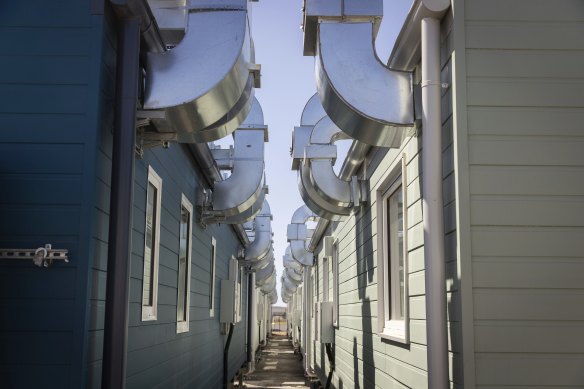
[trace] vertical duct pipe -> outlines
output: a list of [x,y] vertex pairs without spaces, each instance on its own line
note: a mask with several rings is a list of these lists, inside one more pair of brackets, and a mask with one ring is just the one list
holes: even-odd
[[440,60],[440,21],[434,18],[424,18],[421,23],[422,39],[422,101],[423,107],[422,124],[423,128],[422,145],[423,213],[425,270],[427,338],[428,387],[435,389],[445,389],[449,387],[447,350],[447,334],[444,239],[442,183],[442,138]]
[[113,142],[108,255],[106,291],[106,305],[104,325],[104,342],[102,376],[102,389],[118,389],[125,388],[127,347],[129,282],[130,268],[134,172],[136,105],[138,96],[140,37],[140,17],[121,19],[118,43],[118,58],[117,63],[115,124]]
[[257,305],[255,289],[255,272],[250,272],[248,276],[248,326],[247,330],[248,346],[247,354],[248,368],[248,374],[252,374],[255,369],[255,347],[257,332]]

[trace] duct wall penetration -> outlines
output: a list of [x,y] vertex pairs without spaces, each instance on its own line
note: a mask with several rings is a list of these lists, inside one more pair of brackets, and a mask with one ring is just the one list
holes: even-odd
[[388,147],[398,147],[407,133],[414,125],[414,108],[412,74],[408,72],[392,71],[380,62],[375,52],[373,44],[383,10],[382,0],[335,0],[330,3],[340,3],[335,12],[331,12],[330,8],[321,8],[321,0],[306,0],[304,23],[305,55],[316,55],[315,70],[318,95],[327,114],[338,127],[353,139],[375,146]]
[[305,205],[303,205],[296,210],[293,215],[291,221],[287,229],[287,239],[289,243],[292,258],[304,266],[313,266],[314,262],[314,258],[313,253],[307,250],[308,246],[313,230],[307,228],[306,223],[308,220],[317,221],[318,216]]
[[[220,1],[192,1],[188,2],[186,34],[174,48],[162,53],[149,53],[146,77],[144,111],[140,112],[140,116],[150,119],[160,133],[170,133],[166,139],[181,142],[207,142],[219,139],[234,131],[245,118],[252,107],[254,85],[260,69],[254,62],[253,44],[250,35],[246,0]],[[181,7],[174,9],[174,17],[179,19],[184,16]]]

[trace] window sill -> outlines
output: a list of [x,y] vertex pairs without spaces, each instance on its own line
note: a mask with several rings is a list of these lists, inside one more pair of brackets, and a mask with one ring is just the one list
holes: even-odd
[[384,327],[383,331],[377,334],[382,338],[385,339],[404,344],[409,344],[409,340],[407,336],[406,331],[405,323],[403,322],[393,324],[392,326],[388,326]]

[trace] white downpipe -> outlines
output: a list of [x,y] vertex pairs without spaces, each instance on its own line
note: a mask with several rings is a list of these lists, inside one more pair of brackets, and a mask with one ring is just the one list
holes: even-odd
[[310,266],[304,266],[303,277],[303,305],[302,309],[303,313],[302,334],[302,343],[304,355],[303,361],[305,374],[308,374],[310,369],[310,338],[309,334],[310,328],[309,321],[310,323],[310,307],[311,303],[309,300],[309,292],[311,287],[310,282]]
[[248,343],[250,346],[248,349],[248,374],[252,374],[255,369],[255,352],[257,345],[257,303],[255,285],[255,272],[251,272],[248,279],[249,285],[248,291],[249,295],[248,302],[251,306],[251,313],[248,318]]
[[422,47],[422,98],[423,110],[422,123],[423,129],[422,140],[423,164],[422,168],[423,192],[423,211],[426,303],[428,387],[434,389],[445,389],[449,387],[448,372],[448,364],[445,271],[442,181],[442,136],[440,61],[440,20],[433,18],[424,18],[421,23]]

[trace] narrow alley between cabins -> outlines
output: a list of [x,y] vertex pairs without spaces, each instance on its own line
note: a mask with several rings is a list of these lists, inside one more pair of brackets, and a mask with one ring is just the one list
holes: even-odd
[[256,366],[256,370],[250,374],[245,374],[240,383],[235,385],[235,387],[255,388],[263,388],[267,389],[276,388],[286,389],[309,388],[316,388],[316,382],[312,382],[304,376],[304,372],[301,360],[297,348],[295,348],[285,332],[276,332],[273,337],[269,338],[267,345],[260,352],[260,359]]
[[584,0],[15,0],[0,2],[0,350],[0,388],[5,389],[227,389],[235,388],[386,389],[584,388]]

